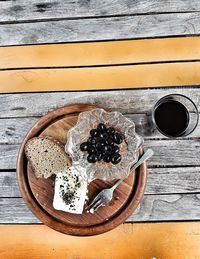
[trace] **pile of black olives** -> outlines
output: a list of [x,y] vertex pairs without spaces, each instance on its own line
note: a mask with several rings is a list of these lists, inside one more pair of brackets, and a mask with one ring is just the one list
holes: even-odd
[[87,161],[90,163],[94,163],[102,160],[107,163],[111,162],[113,164],[118,164],[121,160],[121,156],[119,153],[119,144],[122,143],[122,137],[118,132],[117,133],[113,127],[106,127],[106,125],[102,123],[101,123],[96,127],[98,128],[91,129],[90,134],[90,136],[86,142],[83,142],[80,146],[81,151],[86,151],[88,152]]

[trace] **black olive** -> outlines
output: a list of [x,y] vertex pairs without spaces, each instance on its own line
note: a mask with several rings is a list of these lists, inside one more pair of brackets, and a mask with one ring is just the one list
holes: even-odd
[[114,154],[116,155],[112,156],[111,162],[114,164],[118,164],[121,160],[121,155],[119,154]]
[[101,160],[103,156],[101,152],[97,152],[96,154],[98,162],[99,161]]
[[95,139],[97,138],[89,137],[88,140],[89,143],[94,144],[95,144],[97,140]]
[[90,145],[88,142],[83,142],[80,146],[81,151],[87,151]]
[[111,156],[109,154],[105,154],[103,157],[103,161],[108,163],[109,162],[111,161]]
[[114,143],[112,138],[110,136],[107,141],[108,146],[109,145],[113,145]]
[[88,152],[89,154],[93,154],[97,152],[97,151],[95,146],[92,146],[88,147]]
[[115,133],[115,129],[113,127],[109,127],[107,130],[107,132],[109,135],[113,135]]
[[102,148],[105,144],[104,142],[97,142],[96,145],[95,145],[97,150],[101,150]]
[[103,139],[101,141],[105,144],[103,145],[108,145],[108,140]]
[[112,150],[111,146],[106,145],[104,146],[103,146],[101,150],[103,154],[107,153],[111,153],[112,151]]
[[97,160],[98,159],[96,154],[90,154],[92,155],[88,155],[87,160],[89,163],[95,163]]
[[113,136],[113,139],[114,143],[119,144],[122,142],[122,139],[119,133],[115,133]]
[[99,140],[101,142],[105,144],[103,145],[108,145],[108,143],[107,139],[103,139],[103,138]]
[[99,131],[96,129],[91,129],[90,131],[90,135],[93,137],[97,137],[99,135]]
[[106,128],[105,124],[101,123],[97,126],[97,131],[98,129],[101,133],[102,132],[106,131],[107,128]]
[[99,137],[100,139],[107,140],[108,138],[108,134],[105,132],[101,132],[103,133],[100,133]]
[[119,153],[119,147],[116,145],[115,144],[112,148],[112,153],[114,154],[115,153]]

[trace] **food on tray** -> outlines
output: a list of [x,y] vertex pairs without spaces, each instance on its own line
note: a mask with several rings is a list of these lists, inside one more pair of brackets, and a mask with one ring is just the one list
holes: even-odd
[[66,167],[64,171],[60,172],[56,175],[55,186],[53,205],[53,207],[57,210],[61,210],[67,212],[73,213],[80,214],[83,212],[84,203],[87,196],[87,182],[83,176],[73,167]]
[[[82,214],[87,196],[87,189],[88,183],[95,179],[110,180],[117,179],[128,176],[132,164],[137,160],[139,147],[142,143],[142,139],[135,132],[135,126],[133,122],[126,118],[121,114],[117,112],[107,112],[102,109],[96,109],[89,112],[84,112],[80,114],[76,125],[68,131],[66,148],[65,151],[61,143],[51,137],[36,137],[28,141],[25,146],[25,153],[37,178],[42,177],[47,178],[56,173],[54,192],[53,205],[54,209],[77,214]],[[69,165],[70,161],[68,154],[72,159],[72,166]]]
[[30,139],[26,144],[25,149],[25,153],[29,161],[36,176],[37,178],[42,177],[47,178],[51,176],[52,174],[56,174],[62,171],[68,164],[69,166],[69,160],[64,150],[64,148],[60,142],[49,137],[37,137]]
[[94,163],[102,160],[107,163],[111,162],[113,164],[117,164],[121,161],[120,148],[118,145],[122,143],[123,139],[122,135],[118,132],[112,127],[106,127],[106,125],[102,123],[99,123],[97,127],[98,128],[91,129],[90,132],[90,136],[87,140],[87,141],[82,143],[80,146],[81,151],[86,151],[88,152],[87,161],[90,163]]

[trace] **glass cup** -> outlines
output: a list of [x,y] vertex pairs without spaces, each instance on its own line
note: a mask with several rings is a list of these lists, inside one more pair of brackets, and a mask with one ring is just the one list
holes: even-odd
[[190,134],[194,131],[198,124],[199,119],[199,115],[197,107],[193,101],[189,98],[183,95],[179,94],[172,94],[165,96],[156,102],[154,106],[150,115],[150,124],[151,132],[156,129],[165,136],[174,138],[178,137],[182,137],[186,136]]

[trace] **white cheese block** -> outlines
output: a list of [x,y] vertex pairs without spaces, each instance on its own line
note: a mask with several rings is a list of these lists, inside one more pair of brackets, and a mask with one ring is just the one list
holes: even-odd
[[53,203],[53,207],[57,210],[65,211],[66,212],[78,214],[82,214],[83,210],[83,209],[87,195],[87,181],[84,176],[82,176],[73,166],[65,169],[64,171],[60,172],[56,175],[55,184],[54,196]]

